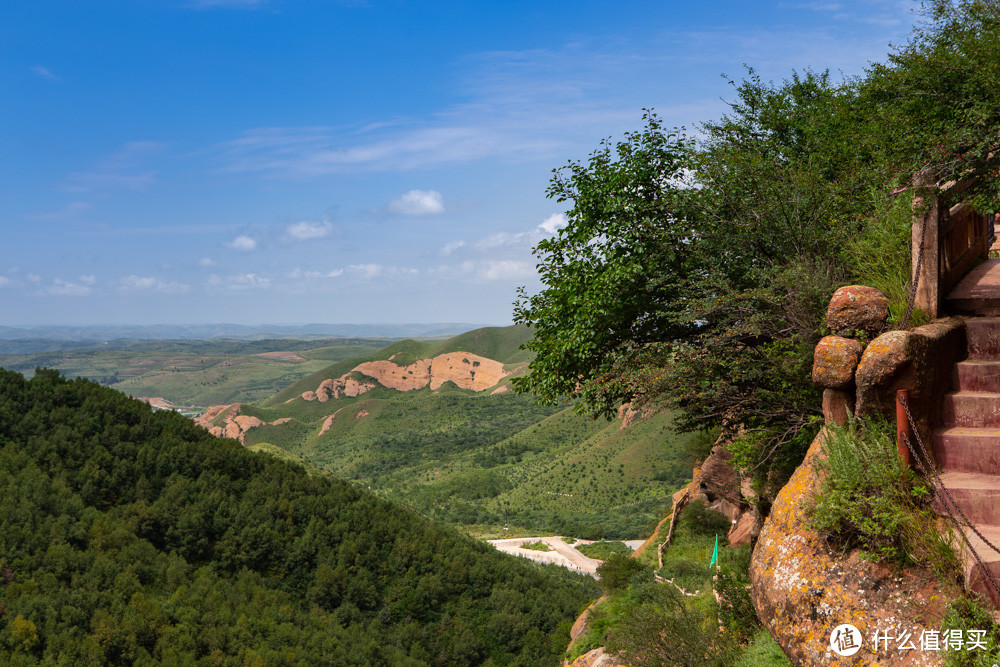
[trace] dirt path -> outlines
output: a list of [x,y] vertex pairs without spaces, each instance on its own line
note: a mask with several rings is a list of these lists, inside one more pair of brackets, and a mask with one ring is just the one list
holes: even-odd
[[[504,552],[533,560],[537,562],[557,564],[571,570],[586,573],[597,578],[596,569],[601,562],[586,556],[565,542],[558,536],[541,537],[513,538],[501,540],[489,540],[497,549]],[[521,548],[522,544],[533,543],[542,542],[548,545],[553,551],[539,551]]]

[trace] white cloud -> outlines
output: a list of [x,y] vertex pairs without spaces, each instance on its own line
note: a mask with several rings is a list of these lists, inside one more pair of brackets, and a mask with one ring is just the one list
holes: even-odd
[[208,278],[208,285],[211,287],[228,289],[233,290],[266,289],[270,288],[272,283],[271,279],[252,273],[239,274],[223,277],[216,274],[211,274]]
[[49,294],[60,296],[85,296],[92,293],[92,287],[75,283],[56,278],[47,290]]
[[119,286],[122,291],[154,291],[166,293],[181,294],[190,292],[190,286],[185,284],[172,281],[165,281],[159,278],[151,276],[138,276],[133,274],[119,280]]
[[317,271],[304,271],[300,268],[296,268],[288,275],[293,279],[298,280],[302,279],[313,280],[328,278],[336,278],[342,276],[344,273],[344,269],[334,269],[327,272]]
[[41,65],[36,65],[31,67],[31,71],[37,75],[48,80],[53,81],[58,81],[61,79],[52,72],[48,68]]
[[12,281],[8,278],[5,276],[0,276],[0,288],[6,287],[10,286]]
[[439,214],[445,211],[442,196],[439,192],[432,190],[411,190],[388,204],[389,210],[406,215],[418,215]]
[[28,273],[26,277],[29,282],[36,283],[41,282],[42,278],[40,275],[33,273]]
[[237,236],[233,241],[226,244],[229,247],[236,250],[247,252],[254,250],[258,244],[256,240],[246,235]]
[[441,256],[447,256],[451,254],[455,251],[467,245],[464,240],[457,240],[448,243],[442,248],[440,249],[438,254]]
[[373,263],[369,263],[367,264],[352,265],[347,268],[353,274],[364,279],[371,279],[380,276],[383,272],[383,268],[381,265]]
[[568,226],[568,220],[565,214],[561,213],[556,213],[547,218],[538,226],[538,230],[548,235],[552,235],[556,234],[558,230]]
[[303,241],[321,238],[329,236],[332,230],[332,225],[328,220],[321,223],[305,221],[302,221],[291,225],[286,230],[287,236],[298,241]]
[[536,275],[534,266],[527,262],[515,260],[492,260],[483,262],[478,262],[474,264],[475,273],[478,278],[487,281],[531,278]]
[[511,233],[503,231],[484,238],[476,242],[475,247],[480,250],[489,250],[503,247],[520,246],[530,246],[537,240],[538,236],[536,232],[527,232]]
[[96,282],[96,277],[93,275],[81,275],[78,279],[82,284],[90,286],[94,285]]
[[211,267],[216,265],[216,262],[210,258],[206,257],[202,257],[204,258],[199,259],[197,263],[201,267]]

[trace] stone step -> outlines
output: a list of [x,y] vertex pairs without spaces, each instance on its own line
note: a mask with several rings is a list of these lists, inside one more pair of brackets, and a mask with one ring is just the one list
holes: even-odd
[[936,430],[933,436],[933,444],[934,456],[940,469],[950,472],[967,472],[1000,475],[1000,428],[984,428],[952,427]]
[[991,392],[960,391],[947,394],[944,398],[942,409],[942,425],[949,426],[971,427],[975,428],[1000,426],[1000,394]]
[[[941,472],[941,480],[953,499],[973,524],[1000,525],[1000,477],[987,474],[955,471]],[[935,498],[934,502],[935,510],[944,514],[945,504],[941,498]]]
[[956,363],[954,381],[956,388],[963,391],[986,392],[1000,392],[1000,360],[976,358]]
[[[1000,585],[1000,555],[984,543],[982,539],[967,527],[962,530],[968,538],[969,542],[982,562],[982,567],[969,551],[969,544],[955,536],[962,543],[954,545],[958,548],[967,590],[978,592],[984,595],[991,601],[995,608],[1000,609],[1000,597],[989,583],[983,570],[984,566],[992,575],[994,580]],[[975,528],[993,544],[1000,548],[1000,525],[980,524]]]
[[1000,317],[977,317],[967,320],[966,325],[969,359],[1000,359]]
[[[947,296],[945,300],[946,307],[952,312],[983,316],[1000,316],[1000,258],[990,258],[971,270],[955,287]],[[1000,346],[996,346],[993,355],[1000,354]]]

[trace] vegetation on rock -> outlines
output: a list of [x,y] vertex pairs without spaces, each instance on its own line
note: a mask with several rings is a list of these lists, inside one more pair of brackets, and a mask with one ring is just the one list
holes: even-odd
[[943,573],[957,571],[957,561],[950,541],[939,533],[935,526],[936,514],[929,506],[930,492],[909,467],[904,466],[898,455],[894,427],[880,418],[858,418],[844,427],[829,423],[823,451],[825,457],[816,459],[817,475],[822,481],[814,494],[815,505],[807,509],[812,527],[827,538],[833,547],[844,552],[859,548],[863,557],[900,566],[916,564],[931,567]]

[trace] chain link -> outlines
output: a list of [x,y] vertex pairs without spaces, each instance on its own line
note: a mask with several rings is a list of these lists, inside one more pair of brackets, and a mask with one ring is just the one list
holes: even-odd
[[[986,566],[977,552],[963,529],[963,525],[967,527],[981,539],[983,543],[995,552],[1000,554],[1000,549],[982,534],[970,520],[951,495],[941,478],[915,424],[907,399],[900,395],[898,399],[905,411],[910,429],[914,434],[926,464],[921,462],[921,458],[907,435],[903,434],[903,439],[925,479],[929,480],[941,492],[940,497],[948,502],[941,502],[947,515],[954,524],[969,550],[980,567],[980,570],[1000,601],[1000,587],[994,578],[992,573]],[[957,511],[963,521],[956,519],[954,510]]]

